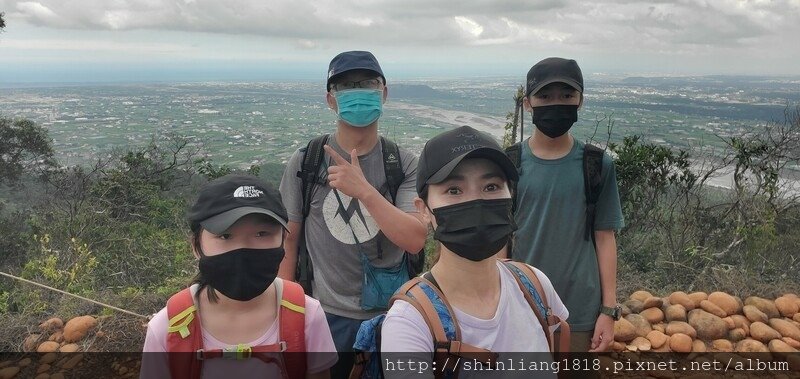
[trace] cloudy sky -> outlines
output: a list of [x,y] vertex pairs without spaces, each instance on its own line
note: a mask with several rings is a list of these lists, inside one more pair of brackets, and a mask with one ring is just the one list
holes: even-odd
[[687,75],[706,74],[800,75],[800,0],[705,1],[693,0],[643,2],[632,0],[557,1],[547,0],[470,1],[466,0],[49,0],[27,1],[0,0],[0,12],[4,12],[7,26],[0,36],[0,83],[40,81],[235,80],[287,78],[312,79],[324,77],[330,58],[343,50],[370,50],[378,57],[388,77],[407,78],[477,76],[522,76],[533,63],[550,55],[576,58],[586,73]]

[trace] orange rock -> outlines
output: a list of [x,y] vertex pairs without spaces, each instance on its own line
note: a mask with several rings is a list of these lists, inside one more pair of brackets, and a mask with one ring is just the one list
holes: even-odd
[[666,330],[666,334],[671,336],[678,333],[687,335],[691,337],[692,339],[697,338],[697,333],[695,329],[689,324],[685,322],[677,321],[672,321],[667,325]]
[[83,354],[71,354],[72,356],[62,367],[63,369],[67,369],[68,370],[73,368],[82,360],[83,356]]
[[646,338],[642,337],[637,337],[632,341],[631,341],[629,345],[635,346],[638,352],[639,351],[650,351],[652,346],[650,341]]
[[76,352],[80,350],[80,346],[76,344],[72,343],[73,344],[67,344],[63,346],[59,349],[60,352],[65,353],[71,353]]
[[58,330],[51,335],[48,340],[60,343],[63,342],[63,331],[59,330]]
[[785,356],[786,353],[798,353],[798,350],[790,346],[783,341],[779,339],[774,339],[769,342],[768,347],[771,352],[775,353],[780,356]]
[[729,329],[733,329],[737,327],[736,326],[734,320],[729,316],[722,319],[727,324]]
[[695,309],[690,311],[688,317],[688,323],[697,331],[697,338],[705,340],[711,340],[723,338],[727,335],[729,329],[727,324],[719,317],[703,310],[704,309]]
[[626,344],[622,342],[616,341],[614,341],[611,345],[611,349],[616,352],[620,352],[625,350],[626,346]]
[[794,339],[789,337],[782,337],[781,339],[790,346],[796,349],[800,349],[800,341]]
[[724,311],[727,315],[731,315],[735,314],[740,313],[741,307],[736,299],[732,296],[726,293],[722,292],[714,292],[709,295],[708,300],[716,305]]
[[694,292],[687,295],[693,301],[695,309],[696,308],[700,307],[700,302],[708,299],[708,294],[704,292]]
[[636,336],[645,337],[652,329],[651,325],[645,318],[638,314],[632,314],[625,317],[634,327]]
[[615,321],[614,326],[614,340],[622,342],[628,342],[632,340],[636,337],[636,329],[632,323],[623,317],[622,319]]
[[755,306],[753,305],[745,305],[743,308],[743,312],[749,321],[754,322],[762,322],[766,323],[769,319],[767,315]]
[[653,325],[653,330],[659,331],[662,333],[666,334],[666,327],[664,323],[662,322],[658,323]]
[[700,308],[709,313],[721,318],[727,317],[727,313],[721,308],[714,303],[708,300],[702,300],[699,305]]
[[668,340],[668,336],[662,332],[654,330],[647,334],[646,338],[650,341],[652,349],[658,348],[664,345]]
[[743,340],[748,337],[748,334],[744,329],[740,328],[736,328],[731,330],[728,332],[728,339],[732,341],[733,342],[737,342]]
[[8,367],[1,369],[0,370],[0,378],[4,379],[8,379],[13,378],[19,373],[20,369],[19,367],[13,366],[12,367]]
[[663,301],[661,298],[655,297],[650,297],[643,301],[643,309],[655,308],[659,308],[663,305]]
[[641,316],[651,324],[658,324],[664,320],[664,315],[663,311],[659,308],[647,308],[640,313]]
[[783,319],[779,319],[769,319],[769,325],[783,336],[791,338],[800,341],[800,329],[791,322]]
[[45,363],[46,364],[41,364],[37,369],[36,373],[39,374],[47,372],[49,370],[51,366],[50,365]]
[[670,304],[678,304],[682,305],[687,311],[691,310],[695,308],[694,303],[685,292],[681,291],[677,291],[670,294],[669,299]]
[[734,348],[734,346],[732,342],[728,340],[724,339],[719,339],[711,342],[711,349],[712,351],[721,352],[732,352]]
[[675,352],[684,353],[688,353],[692,351],[692,346],[693,342],[691,337],[685,334],[681,333],[678,333],[671,335],[669,341],[670,345],[670,349]]
[[728,316],[734,321],[735,327],[736,328],[742,328],[745,326],[749,328],[751,321],[746,317],[742,315],[735,314],[735,315]]
[[705,343],[701,340],[697,339],[699,340],[694,340],[692,343],[692,350],[690,351],[697,353],[704,353],[707,351],[707,347]]
[[785,317],[791,317],[799,312],[800,312],[800,305],[797,300],[791,297],[783,296],[776,299],[774,303],[780,314]]
[[79,316],[68,321],[64,328],[64,339],[68,342],[75,342],[79,341],[85,337],[90,329],[94,327],[97,323],[95,318],[91,316]]
[[40,358],[39,362],[41,363],[45,363],[49,364],[54,362],[57,358],[57,354],[53,352],[45,354]]
[[46,341],[39,345],[37,349],[37,352],[42,353],[48,353],[57,351],[59,347],[59,344],[55,342],[51,341]]
[[637,291],[632,294],[631,293],[630,299],[636,300],[640,302],[644,303],[645,300],[653,296],[650,292],[642,290],[638,291]]
[[759,322],[753,322],[750,327],[750,334],[753,339],[766,343],[774,339],[779,339],[782,337],[779,332],[774,329],[766,324]]
[[744,305],[752,305],[759,309],[762,312],[767,315],[768,318],[775,318],[780,317],[780,313],[775,305],[774,301],[767,299],[761,298],[756,296],[752,296],[745,299]]
[[796,322],[800,323],[800,313],[798,313],[794,315],[792,319]]
[[623,303],[623,306],[629,309],[631,314],[637,313],[635,314],[637,314],[641,312],[644,308],[643,307],[643,302],[633,299],[631,299]]
[[665,313],[665,318],[668,322],[677,321],[687,321],[686,308],[682,305],[678,304],[674,304],[667,307]]
[[743,340],[736,343],[734,351],[737,352],[761,352],[765,353],[770,352],[766,345],[759,341],[747,338]]
[[40,329],[44,332],[48,332],[63,328],[64,325],[63,321],[59,318],[55,317],[47,320],[43,322],[39,325]]

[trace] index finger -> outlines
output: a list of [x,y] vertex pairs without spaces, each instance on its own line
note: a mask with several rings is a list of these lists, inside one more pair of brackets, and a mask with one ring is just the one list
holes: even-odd
[[335,151],[331,146],[326,144],[324,147],[324,149],[329,156],[333,159],[337,166],[338,165],[345,165],[349,163]]

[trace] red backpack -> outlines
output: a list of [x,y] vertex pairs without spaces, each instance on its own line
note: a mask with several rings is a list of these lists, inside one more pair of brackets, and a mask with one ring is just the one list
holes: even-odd
[[[169,323],[167,339],[167,352],[181,352],[181,354],[169,354],[169,367],[172,378],[180,378],[197,379],[201,378],[203,360],[221,357],[239,359],[258,358],[270,363],[276,363],[281,367],[284,379],[305,379],[306,371],[305,354],[297,354],[305,351],[305,296],[302,287],[297,283],[284,280],[279,312],[279,343],[252,347],[243,344],[227,349],[204,350],[200,319],[190,289],[187,288],[172,296],[167,303],[167,308]],[[296,354],[281,354],[283,362],[278,361],[273,357],[283,352]]]

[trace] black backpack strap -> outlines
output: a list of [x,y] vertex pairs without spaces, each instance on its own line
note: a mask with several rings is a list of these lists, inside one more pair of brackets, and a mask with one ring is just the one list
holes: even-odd
[[584,185],[586,200],[586,232],[585,239],[590,239],[594,242],[594,222],[596,214],[596,206],[601,192],[603,188],[602,178],[602,164],[604,151],[596,146],[588,143],[584,145],[583,163]]
[[313,193],[314,187],[317,183],[319,179],[319,172],[324,154],[323,146],[327,143],[328,135],[324,135],[315,138],[310,141],[305,149],[300,171],[297,172],[297,177],[301,178],[302,182],[302,212],[304,220],[309,215],[311,199]]
[[388,187],[391,197],[393,205],[396,201],[399,188],[405,179],[405,174],[402,167],[398,145],[390,140],[381,136],[382,149],[384,169]]

